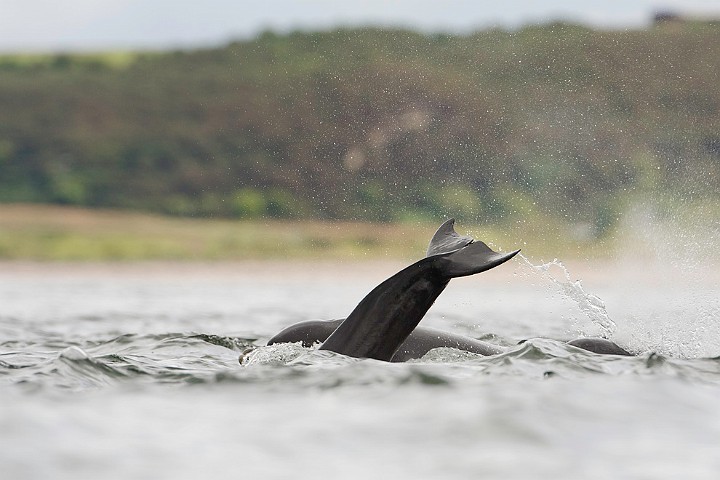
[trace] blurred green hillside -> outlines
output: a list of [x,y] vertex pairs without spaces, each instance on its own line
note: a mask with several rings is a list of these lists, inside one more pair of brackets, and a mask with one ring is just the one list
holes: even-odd
[[594,236],[610,229],[627,200],[642,191],[662,191],[670,194],[717,197],[720,180],[720,25],[690,22],[635,31],[597,31],[565,24],[530,27],[517,31],[486,30],[469,36],[423,35],[406,31],[344,30],[322,33],[264,34],[252,41],[233,43],[224,48],[194,51],[0,57],[0,202],[33,202],[136,209],[177,215],[240,218],[303,218],[384,221],[428,219],[451,215],[473,222],[497,223],[526,216],[589,225]]

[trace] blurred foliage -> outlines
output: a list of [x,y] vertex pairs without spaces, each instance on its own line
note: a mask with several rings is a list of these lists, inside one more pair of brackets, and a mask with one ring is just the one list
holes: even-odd
[[720,25],[691,22],[636,31],[599,31],[563,24],[529,27],[516,31],[489,30],[467,36],[425,35],[406,31],[363,29],[282,35],[266,32],[256,39],[211,50],[80,55],[0,56],[0,202],[36,202],[139,209],[185,216],[213,216],[235,218],[304,218],[384,221],[429,219],[452,215],[471,222],[511,222],[529,215],[588,225],[595,236],[610,230],[623,206],[622,198],[639,189],[717,196],[720,181]]
[[[416,260],[425,254],[428,242],[438,225],[437,219],[430,222],[413,216],[413,222],[354,222],[332,220],[218,219],[177,217],[124,210],[89,208],[64,205],[8,204],[0,207],[0,260],[83,261],[190,260],[196,261],[288,259],[361,260],[387,258]],[[561,251],[566,258],[580,257],[587,259],[609,258],[615,251],[615,240],[611,238],[590,243],[578,236],[566,235],[567,228],[556,219],[537,215],[509,226],[460,224],[458,230],[489,242],[499,251],[522,247],[523,254],[552,259]],[[533,239],[525,244],[522,238]]]
[[357,222],[277,220],[249,220],[240,222],[223,219],[194,219],[133,212],[52,205],[11,204],[0,209],[0,259],[20,260],[84,261],[149,260],[236,260],[282,258],[382,258],[387,257],[414,258],[423,253],[436,225],[376,224]]

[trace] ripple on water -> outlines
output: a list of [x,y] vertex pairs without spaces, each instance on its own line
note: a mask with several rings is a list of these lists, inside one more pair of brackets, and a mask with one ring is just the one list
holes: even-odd
[[454,385],[458,382],[482,381],[483,377],[515,377],[538,380],[554,377],[577,379],[598,375],[662,376],[701,382],[720,383],[720,359],[675,359],[652,353],[629,357],[593,354],[558,341],[540,338],[527,340],[498,355],[487,357],[450,348],[435,348],[420,359],[400,364],[353,358],[296,344],[282,344],[254,347],[251,339],[201,334],[171,334],[124,334],[104,340],[88,339],[80,345],[64,345],[62,350],[53,352],[47,345],[27,345],[34,353],[20,348],[4,349],[0,354],[0,378],[3,382],[35,388],[57,388],[74,391],[103,388],[131,383],[175,385],[239,382],[272,388],[314,387],[322,389],[364,385]]
[[653,353],[633,357],[595,354],[551,339],[530,339],[499,355],[487,357],[450,348],[433,349],[423,357],[403,364],[389,363],[366,359],[354,359],[330,352],[305,348],[299,344],[279,344],[256,348],[241,360],[243,368],[233,373],[236,378],[263,383],[294,381],[302,383],[303,387],[336,388],[352,385],[402,385],[416,383],[432,385],[453,385],[457,382],[482,382],[484,378],[512,377],[539,380],[557,377],[577,380],[595,376],[613,376],[670,377],[702,382],[720,383],[720,362],[716,359],[689,360],[669,359]]

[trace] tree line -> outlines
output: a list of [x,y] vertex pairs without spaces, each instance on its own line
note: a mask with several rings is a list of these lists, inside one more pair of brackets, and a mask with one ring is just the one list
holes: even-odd
[[598,234],[611,227],[627,196],[644,189],[714,197],[720,188],[720,26],[711,22],[692,22],[631,31],[599,31],[568,24],[533,26],[514,31],[488,30],[462,36],[428,35],[403,30],[355,29],[281,35],[269,31],[255,38],[214,49],[180,51],[0,57],[0,202],[40,202],[137,209],[193,216],[358,219],[389,221],[457,216],[479,222],[497,222],[520,215],[541,215],[590,223]]

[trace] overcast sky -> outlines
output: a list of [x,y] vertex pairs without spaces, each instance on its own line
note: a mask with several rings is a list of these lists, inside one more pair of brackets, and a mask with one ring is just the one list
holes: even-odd
[[543,23],[554,20],[567,20],[604,28],[637,28],[647,24],[656,11],[670,11],[688,15],[720,18],[720,0],[405,0],[174,0],[0,0],[0,52],[130,49],[160,49],[220,45],[234,39],[250,38],[266,28],[282,32],[296,29],[322,30],[341,25],[386,25],[407,27],[425,31],[464,32],[495,26],[514,28],[531,23]]

